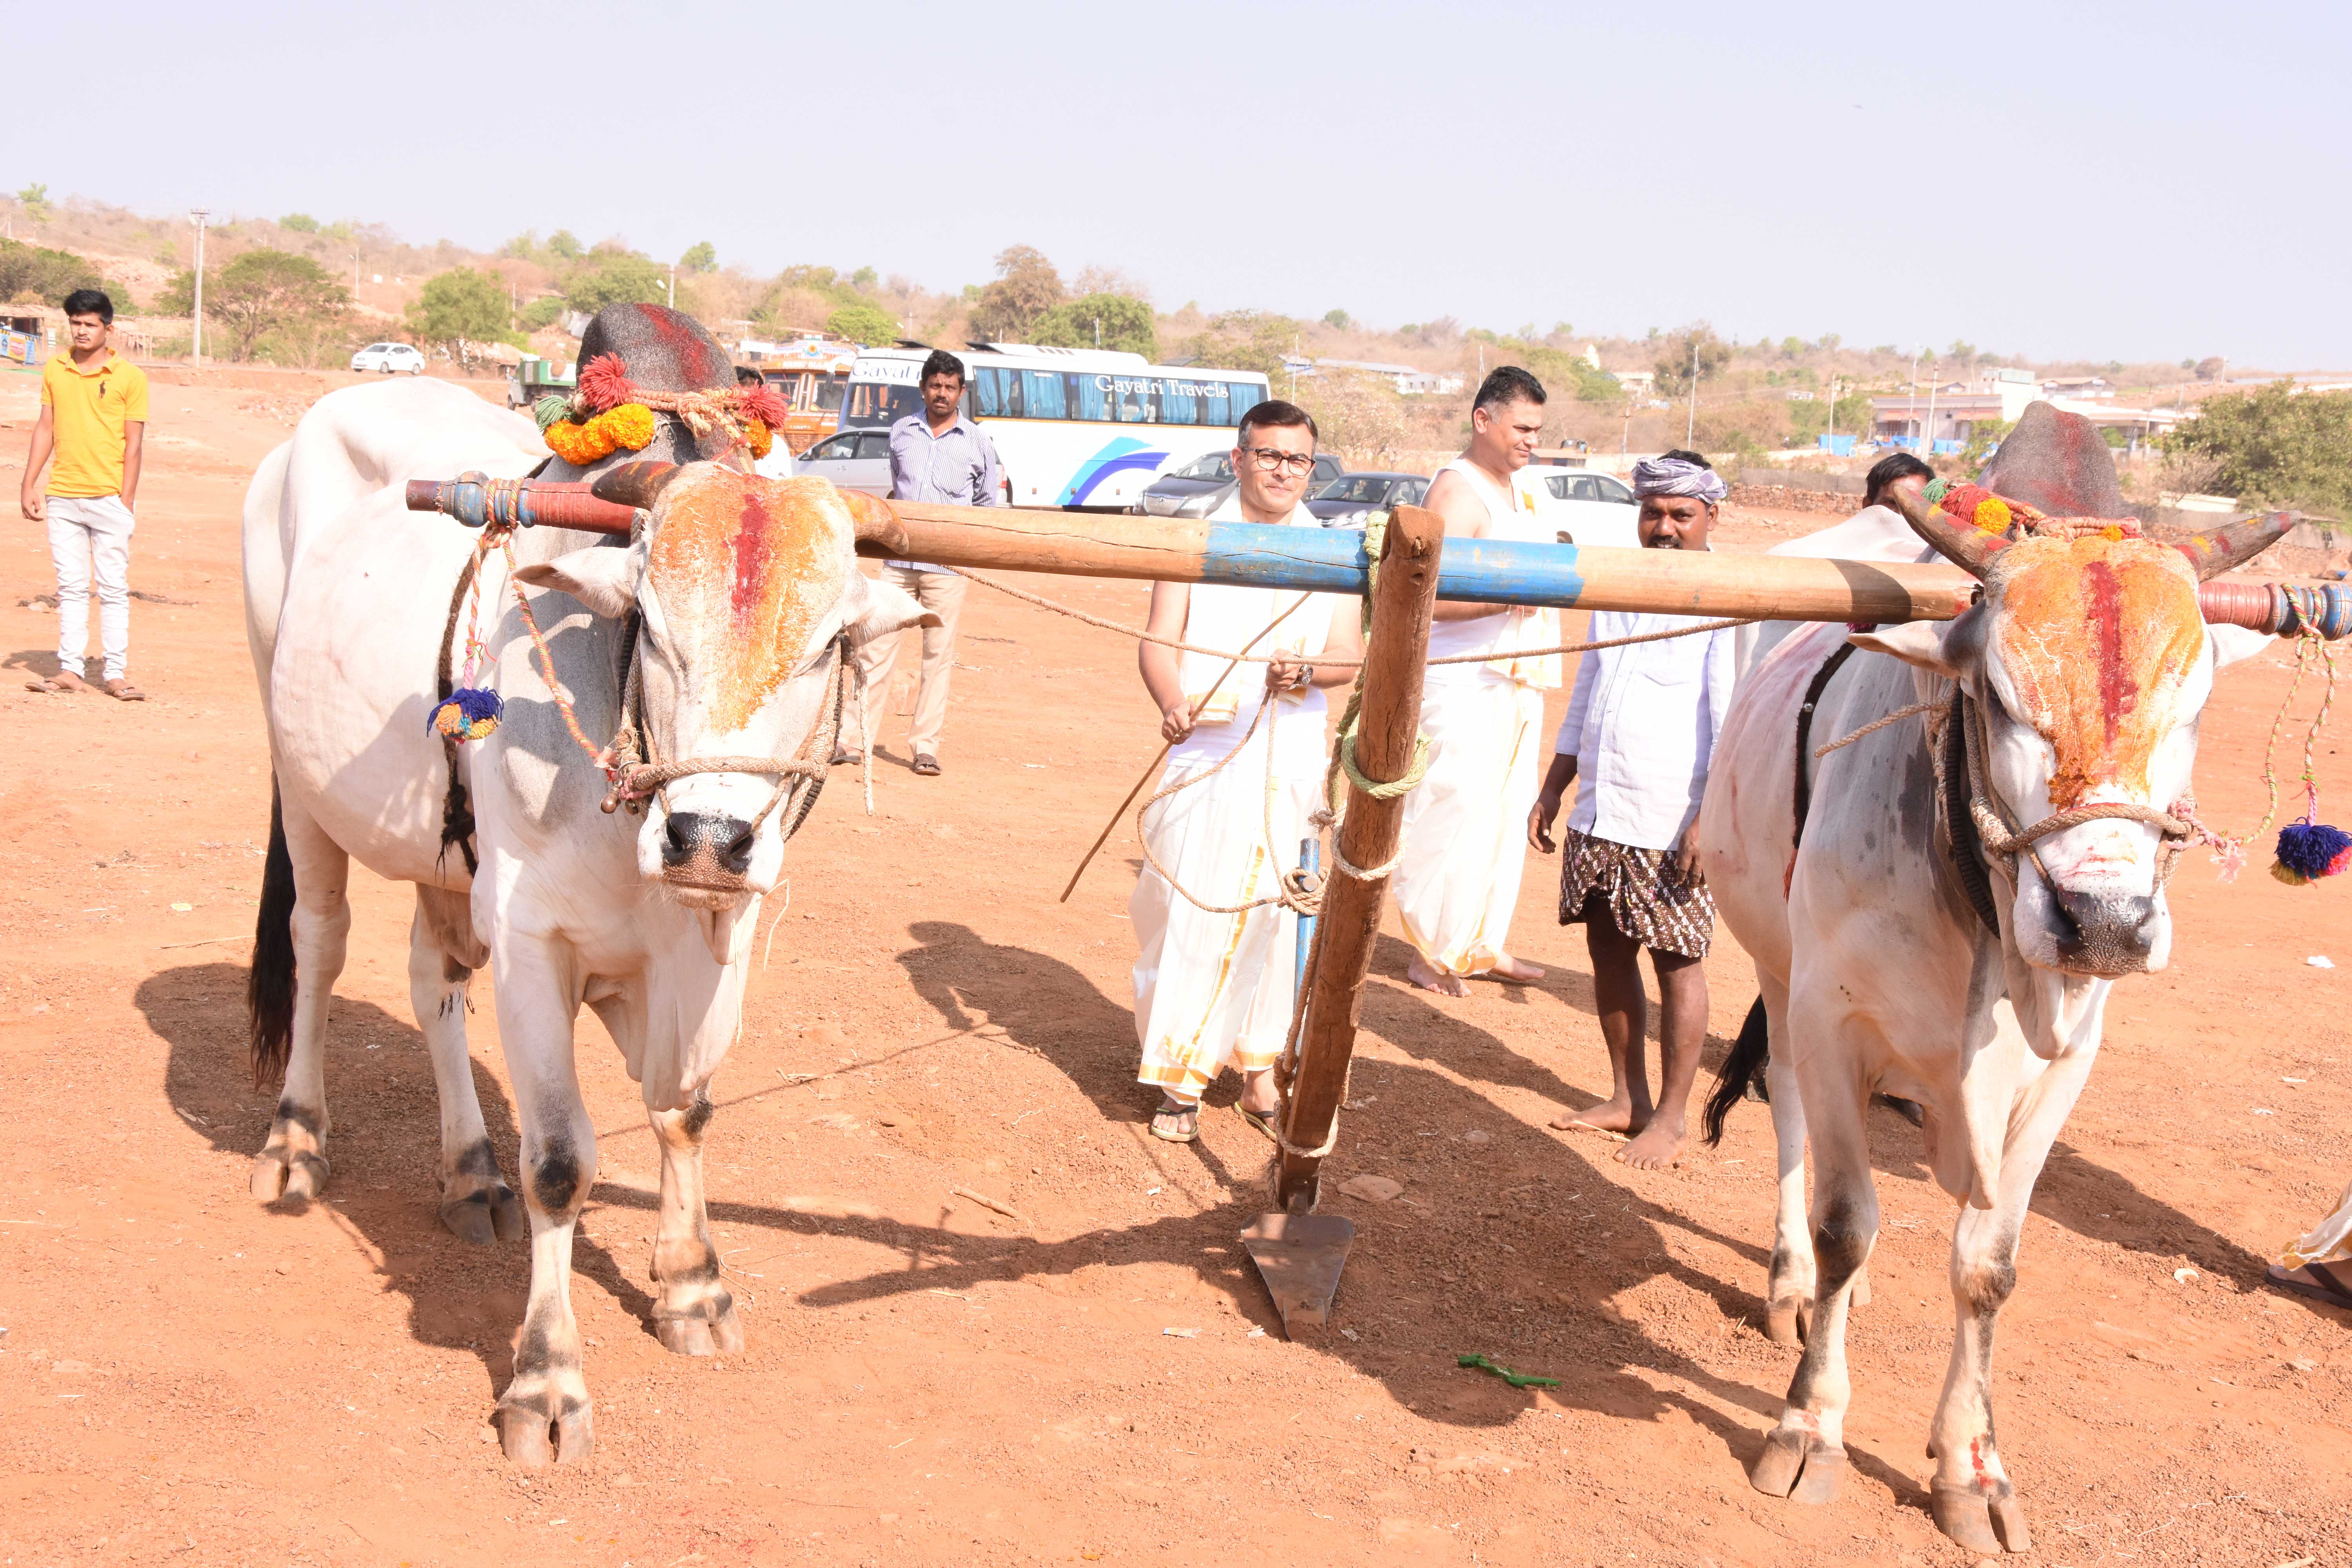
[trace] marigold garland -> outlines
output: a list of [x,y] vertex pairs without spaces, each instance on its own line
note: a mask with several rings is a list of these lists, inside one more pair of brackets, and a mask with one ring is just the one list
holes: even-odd
[[549,447],[559,457],[576,467],[585,467],[621,448],[641,450],[650,443],[656,430],[653,411],[640,404],[625,404],[595,416],[583,424],[566,419],[551,424],[541,433]]
[[746,437],[751,455],[755,460],[765,458],[772,449],[773,437],[769,426],[761,420],[755,417],[747,421]]

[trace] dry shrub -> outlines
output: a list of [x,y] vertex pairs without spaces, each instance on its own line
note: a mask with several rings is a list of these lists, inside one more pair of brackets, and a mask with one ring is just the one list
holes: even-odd
[[1402,399],[1390,382],[1375,374],[1326,370],[1300,385],[1297,399],[1317,421],[1323,448],[1336,452],[1353,468],[1375,469],[1391,468],[1407,444],[1407,423]]

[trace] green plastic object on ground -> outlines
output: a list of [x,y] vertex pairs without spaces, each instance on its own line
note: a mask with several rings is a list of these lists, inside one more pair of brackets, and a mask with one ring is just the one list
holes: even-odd
[[1499,1377],[1514,1388],[1538,1387],[1555,1388],[1559,1385],[1559,1379],[1541,1375],[1519,1373],[1501,1365],[1483,1353],[1460,1354],[1456,1359],[1459,1366],[1485,1371]]

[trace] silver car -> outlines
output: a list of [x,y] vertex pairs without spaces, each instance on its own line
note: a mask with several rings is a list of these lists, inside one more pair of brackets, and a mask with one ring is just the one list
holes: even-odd
[[363,372],[422,374],[425,367],[425,356],[414,345],[395,342],[379,342],[369,345],[354,353],[350,363],[352,372]]
[[845,430],[816,442],[792,462],[792,473],[801,477],[813,476],[826,479],[839,489],[859,490],[886,500],[891,492],[892,479],[888,450],[889,432],[887,427]]

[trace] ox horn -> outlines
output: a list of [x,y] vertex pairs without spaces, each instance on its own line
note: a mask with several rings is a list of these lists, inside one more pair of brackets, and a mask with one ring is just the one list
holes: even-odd
[[668,461],[635,460],[614,466],[596,476],[591,486],[592,494],[601,500],[641,509],[651,509],[664,489],[678,475],[680,466]]
[[1887,489],[1886,501],[1899,511],[1917,534],[1936,551],[1981,581],[1992,558],[2011,542],[2001,534],[1985,532],[1963,523],[1902,485]]
[[2201,584],[2249,561],[2284,537],[2294,525],[2301,514],[2284,510],[2236,520],[2177,546],[2188,560]]
[[878,546],[878,552],[869,550],[866,553],[881,553],[892,558],[904,558],[911,552],[903,521],[887,501],[860,491],[844,490],[840,492],[855,521],[856,538],[861,545]]

